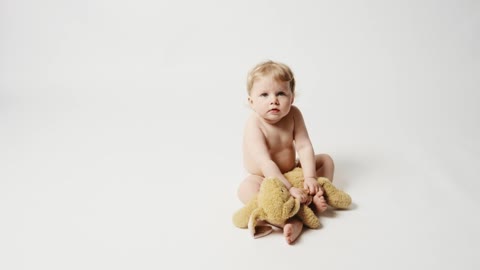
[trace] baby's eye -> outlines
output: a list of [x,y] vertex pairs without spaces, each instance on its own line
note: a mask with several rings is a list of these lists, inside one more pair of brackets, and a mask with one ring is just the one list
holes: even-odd
[[269,95],[267,93],[263,93],[259,96],[263,97],[267,97]]
[[279,96],[285,96],[286,94],[286,93],[282,91],[277,94]]

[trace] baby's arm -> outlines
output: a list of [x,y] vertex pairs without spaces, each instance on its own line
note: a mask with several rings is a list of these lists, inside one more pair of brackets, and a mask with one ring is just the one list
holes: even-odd
[[254,162],[259,165],[262,172],[263,176],[268,177],[273,177],[277,178],[282,181],[289,191],[292,196],[299,199],[303,204],[308,198],[307,194],[301,189],[292,186],[281,172],[277,165],[271,158],[269,154],[268,148],[266,144],[266,140],[263,133],[256,124],[251,122],[247,124],[245,135],[245,141],[248,142],[247,149],[251,154],[251,157],[255,159]]
[[293,114],[294,120],[294,133],[295,147],[299,157],[305,179],[304,183],[304,187],[309,190],[309,194],[313,195],[317,193],[319,189],[319,185],[317,181],[316,171],[315,156],[314,152],[302,114],[298,108],[292,107]]
[[287,188],[292,196],[300,200],[301,203],[306,203],[309,199],[309,197],[305,190],[297,188],[291,185],[285,177],[281,172],[277,165],[269,158],[268,159],[264,158],[266,159],[259,159],[260,165],[261,163],[261,168],[263,175],[275,177],[281,180]]

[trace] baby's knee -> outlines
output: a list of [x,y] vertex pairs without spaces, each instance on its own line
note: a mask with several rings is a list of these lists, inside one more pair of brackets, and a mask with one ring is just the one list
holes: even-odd
[[260,186],[258,185],[254,182],[245,180],[239,185],[238,190],[240,192],[247,192],[256,191],[258,192]]
[[333,158],[330,155],[326,154],[322,154],[321,157],[322,160],[325,165],[329,166],[333,166],[334,164]]
[[259,191],[260,187],[260,183],[259,183],[253,179],[247,177],[239,186],[237,190],[237,194],[240,200],[245,204],[253,198]]

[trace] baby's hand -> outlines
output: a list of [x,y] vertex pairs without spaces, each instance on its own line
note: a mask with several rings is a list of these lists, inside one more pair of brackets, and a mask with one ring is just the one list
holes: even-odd
[[305,203],[303,204],[308,205],[310,205],[311,204],[313,200],[313,196],[311,195],[307,195],[307,199]]
[[308,195],[306,190],[297,188],[295,187],[291,187],[289,191],[290,193],[294,198],[299,199],[301,203],[303,203],[307,202],[308,198]]
[[317,194],[318,191],[322,189],[320,189],[320,185],[318,182],[316,178],[308,177],[310,178],[306,178],[304,182],[304,187],[308,192],[308,194],[313,195]]

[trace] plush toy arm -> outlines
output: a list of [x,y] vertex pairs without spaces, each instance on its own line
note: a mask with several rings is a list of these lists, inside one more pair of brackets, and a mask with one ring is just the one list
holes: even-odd
[[327,204],[333,207],[341,209],[345,209],[349,207],[352,201],[351,197],[348,194],[341,190],[336,188],[327,178],[319,177],[318,181],[323,188],[325,192],[324,196],[327,202]]
[[297,215],[304,224],[308,227],[314,229],[316,229],[320,227],[320,222],[318,218],[312,210],[312,209],[307,206],[302,204],[297,214]]

